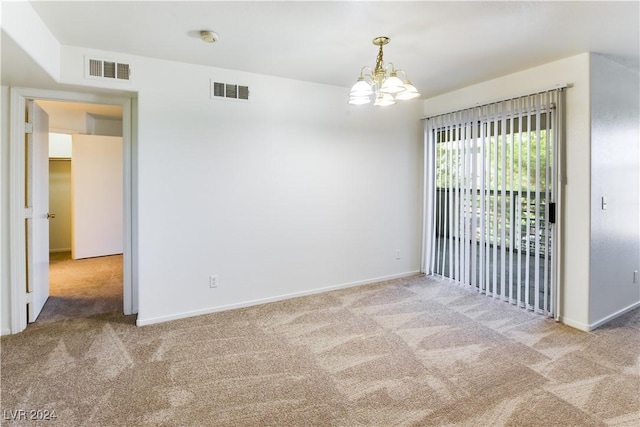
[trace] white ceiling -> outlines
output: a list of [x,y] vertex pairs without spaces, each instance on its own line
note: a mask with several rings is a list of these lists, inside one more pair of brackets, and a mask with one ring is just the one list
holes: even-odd
[[[548,1],[466,2],[444,1],[401,2],[391,1],[366,2],[354,1],[304,2],[186,1],[102,2],[90,1],[60,2],[32,1],[34,8],[61,44],[160,58],[348,87],[353,85],[362,65],[374,66],[377,50],[370,39],[382,35],[390,36],[391,42],[385,49],[385,60],[406,71],[415,86],[427,97],[587,51],[599,53],[634,69],[640,69],[640,3],[636,1],[624,2],[562,2]],[[220,40],[212,45],[200,41],[198,34],[201,29],[212,30],[219,34]]]

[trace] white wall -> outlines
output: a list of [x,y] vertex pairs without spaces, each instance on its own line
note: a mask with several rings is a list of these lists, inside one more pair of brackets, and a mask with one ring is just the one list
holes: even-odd
[[[347,89],[246,73],[144,58],[121,57],[135,64],[138,95],[138,123],[139,325],[352,284],[411,274],[419,270],[420,232],[420,102],[415,102],[386,109],[360,108],[347,105]],[[209,85],[211,79],[250,86],[251,102],[235,102],[209,99]],[[88,84],[78,68],[85,50],[65,47],[62,76],[64,83]],[[218,275],[219,288],[209,289],[209,275]],[[399,248],[403,258],[394,259]]]
[[562,295],[561,315],[563,322],[582,329],[589,329],[589,281],[590,241],[590,217],[588,213],[591,205],[590,198],[590,115],[589,80],[590,54],[585,53],[468,87],[463,89],[428,99],[424,103],[424,115],[433,115],[498,100],[552,88],[556,85],[571,83],[572,87],[566,90],[566,132],[565,145],[566,153],[565,178],[562,219],[564,247],[561,255],[562,269],[561,273]]
[[49,158],[70,159],[72,154],[71,150],[72,146],[72,136],[68,134],[57,133],[53,133],[49,132]]
[[87,133],[93,135],[115,136],[119,137],[123,137],[123,123],[121,119],[116,119],[105,117],[96,116],[92,114],[87,114],[86,120],[87,124]]
[[53,35],[33,8],[28,1],[8,2],[4,0],[0,6],[2,9],[2,30],[19,46],[46,72],[55,80],[59,79],[60,74],[61,56],[61,45]]
[[[640,181],[640,99],[640,78],[639,73],[595,54],[591,56],[591,256],[590,264],[591,280],[589,325],[597,326],[617,314],[640,304],[640,283],[633,283],[633,270],[640,270],[640,233],[638,221],[640,217],[640,203],[638,196]],[[604,195],[607,201],[607,210],[601,209],[601,199]]]
[[121,119],[116,119],[108,117],[97,116],[78,109],[70,108],[66,107],[67,103],[47,103],[40,106],[46,111],[50,118],[50,132],[70,134],[84,134],[114,136],[122,136],[123,128],[123,123]]
[[72,145],[71,179],[72,239],[71,251],[73,259],[119,254],[123,253],[123,199],[123,142],[121,137],[89,135],[74,135]]
[[[155,85],[140,89],[138,162],[139,182],[139,325],[147,323],[363,281],[372,281],[419,270],[418,181],[419,106],[409,104],[384,111],[352,108],[346,104],[346,91],[342,88],[167,63],[154,65]],[[209,100],[208,91],[209,78],[250,85],[251,103]],[[220,286],[210,290],[208,277],[218,274]],[[395,249],[400,249],[405,258],[395,261]],[[176,83],[175,75],[190,76]]]
[[50,132],[68,134],[82,133],[81,134],[87,133],[87,114],[82,111],[66,108],[61,104],[55,104],[47,103],[43,105],[38,104],[48,113],[50,119],[49,128]]

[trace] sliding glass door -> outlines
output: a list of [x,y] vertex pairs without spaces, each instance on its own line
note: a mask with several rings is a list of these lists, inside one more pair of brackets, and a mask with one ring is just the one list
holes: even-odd
[[425,194],[426,206],[424,271],[470,286],[491,297],[501,299],[541,313],[553,315],[555,303],[555,235],[557,185],[558,121],[558,92],[554,91],[510,100],[426,119],[425,128],[426,159]]

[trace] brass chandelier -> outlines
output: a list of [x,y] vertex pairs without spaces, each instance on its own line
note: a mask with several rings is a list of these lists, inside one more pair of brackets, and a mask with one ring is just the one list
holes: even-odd
[[[384,64],[383,57],[383,46],[389,43],[389,37],[383,36],[373,38],[372,43],[379,47],[375,68],[373,70],[367,66],[362,67],[360,75],[349,94],[349,104],[360,105],[371,103],[373,97],[374,106],[386,106],[395,104],[397,100],[408,100],[416,98],[421,95],[408,79],[405,72],[395,68],[392,63]],[[398,73],[404,76],[404,81],[398,77]]]

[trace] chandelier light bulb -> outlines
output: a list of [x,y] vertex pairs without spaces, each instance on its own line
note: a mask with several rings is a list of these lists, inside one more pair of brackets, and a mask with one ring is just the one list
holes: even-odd
[[395,104],[395,100],[391,94],[379,92],[374,103],[374,106],[380,106],[382,107],[391,105]]
[[371,99],[367,96],[354,96],[349,99],[349,104],[356,105],[362,105],[367,104],[371,102]]
[[354,97],[365,96],[370,96],[373,92],[372,88],[371,90],[371,85],[365,81],[365,79],[362,75],[357,81],[352,88],[350,92],[350,96]]
[[381,92],[385,93],[394,94],[399,93],[405,91],[405,87],[404,84],[400,78],[398,78],[395,71],[393,71],[390,76],[385,79],[380,90]]
[[403,92],[397,94],[396,97],[397,100],[408,100],[418,98],[420,95],[416,88],[407,80],[406,80],[403,85],[405,89]]

